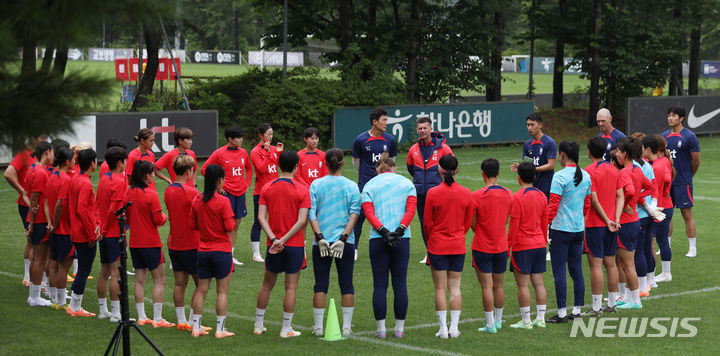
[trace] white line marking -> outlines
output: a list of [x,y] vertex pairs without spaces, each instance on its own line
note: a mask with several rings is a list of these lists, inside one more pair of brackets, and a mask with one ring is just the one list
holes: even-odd
[[716,201],[720,201],[720,198],[715,197],[711,197],[696,195],[694,198],[697,200],[703,200]]
[[351,339],[356,340],[362,341],[379,345],[394,347],[410,351],[416,351],[429,353],[434,354],[453,356],[463,356],[467,354],[448,352],[450,351],[432,349],[428,348],[397,343],[392,342],[375,338],[367,337],[352,336]]

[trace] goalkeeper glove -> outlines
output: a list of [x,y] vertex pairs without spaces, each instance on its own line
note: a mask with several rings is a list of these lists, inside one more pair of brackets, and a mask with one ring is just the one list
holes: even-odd
[[322,258],[326,257],[330,255],[330,245],[327,240],[326,241],[322,233],[316,233],[315,236],[317,242],[320,255]]
[[394,237],[394,233],[390,232],[388,229],[383,226],[381,226],[377,231],[382,237],[383,241],[387,247],[393,248],[397,244],[393,244]]
[[330,253],[332,257],[336,258],[341,259],[343,255],[345,244],[345,242],[339,239],[340,240],[335,241],[330,247]]

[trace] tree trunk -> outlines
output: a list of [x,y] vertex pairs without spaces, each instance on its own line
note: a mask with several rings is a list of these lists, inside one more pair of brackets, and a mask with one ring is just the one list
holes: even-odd
[[486,88],[486,101],[502,101],[502,95],[501,91],[502,83],[502,52],[504,45],[505,21],[504,16],[504,8],[501,4],[494,12],[493,28],[494,29],[491,41],[492,45],[490,63],[490,68],[494,74],[490,82]]
[[29,75],[36,72],[36,61],[35,54],[37,41],[29,38],[24,38],[22,42],[23,48],[22,52],[23,56],[21,68],[21,77]]
[[68,58],[68,48],[67,44],[60,44],[57,49],[55,56],[55,59],[53,67],[53,74],[63,78]]
[[[377,0],[369,0],[368,4],[367,31],[367,37],[366,41],[368,45],[367,49],[368,48],[374,48],[377,36],[377,30],[376,26],[377,18]],[[370,51],[366,54],[369,58],[374,59],[376,58],[376,51]]]
[[345,51],[349,46],[351,40],[350,27],[350,0],[340,0],[340,24],[339,32],[340,51],[341,57]]
[[[562,39],[565,35],[565,33],[556,33],[557,37],[555,43],[555,52],[553,76],[553,88],[552,107],[555,108],[562,107],[563,103],[564,89],[563,85],[564,65],[564,40]],[[558,10],[561,21],[564,21],[566,15],[565,8],[565,0],[558,0]]]
[[[682,69],[682,56],[677,55],[673,60],[670,71],[669,94],[671,96],[679,96],[683,94]],[[673,16],[678,24],[682,21],[682,7],[683,5],[682,0],[676,0],[676,5]],[[684,48],[684,35],[679,32],[677,42],[678,48]]]
[[531,5],[529,22],[530,32],[530,48],[529,65],[525,67],[528,69],[528,90],[526,96],[528,100],[532,99],[534,95],[533,71],[534,57],[535,26],[534,24],[536,5],[536,0],[532,0]]
[[406,95],[409,100],[414,101],[416,100],[417,81],[418,51],[417,49],[418,45],[418,28],[420,19],[419,18],[419,0],[411,0],[411,11],[408,31],[409,43],[408,41],[406,76]]
[[593,28],[594,38],[590,43],[591,60],[590,67],[590,79],[589,102],[589,107],[587,127],[594,127],[596,124],[596,114],[599,109],[599,88],[600,72],[599,63],[600,57],[599,48],[600,44],[596,42],[600,37],[602,10],[602,0],[594,0]]
[[[147,65],[142,77],[140,85],[136,96],[130,109],[130,111],[136,111],[140,108],[145,106],[148,104],[148,100],[147,96],[152,94],[155,79],[159,64],[158,54],[159,56],[160,37],[158,30],[153,24],[144,23],[144,34],[146,45],[148,58],[147,59]],[[140,65],[142,69],[142,63]]]
[[239,26],[238,11],[236,8],[233,8],[232,13],[232,47],[234,51],[238,51],[239,49],[238,36],[239,36],[238,31]]
[[701,26],[699,20],[696,26],[692,30],[690,36],[690,53],[689,72],[688,95],[698,95],[699,91],[698,85],[700,64],[700,54],[701,32]]
[[41,67],[41,72],[45,73],[49,73],[51,68],[53,56],[53,54],[55,51],[55,45],[53,44],[49,44],[46,46],[46,50],[43,59]]

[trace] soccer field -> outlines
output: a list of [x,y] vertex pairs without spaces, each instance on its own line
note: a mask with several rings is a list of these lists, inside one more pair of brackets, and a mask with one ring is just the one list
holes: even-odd
[[[246,264],[237,268],[231,278],[227,327],[237,335],[217,341],[212,335],[194,339],[189,333],[171,329],[142,328],[166,355],[191,354],[277,354],[288,351],[298,355],[363,354],[368,355],[410,353],[453,355],[516,353],[523,354],[674,354],[716,349],[718,344],[715,333],[720,317],[715,308],[720,304],[720,281],[718,277],[717,260],[720,250],[716,234],[720,227],[717,217],[720,198],[720,180],[716,168],[720,163],[720,138],[701,137],[700,141],[702,162],[694,181],[695,206],[693,210],[697,224],[698,256],[693,259],[686,258],[687,246],[681,214],[676,210],[673,246],[673,281],[663,283],[643,300],[643,309],[622,311],[608,317],[669,318],[662,322],[672,334],[670,318],[699,318],[690,324],[698,329],[695,337],[620,337],[610,331],[613,337],[585,337],[580,332],[575,339],[570,337],[572,324],[548,324],[546,329],[518,330],[505,327],[494,335],[476,332],[484,323],[480,291],[469,253],[466,258],[462,284],[463,302],[459,339],[441,340],[434,337],[437,327],[433,301],[434,289],[429,267],[416,263],[425,255],[417,217],[412,222],[411,254],[408,273],[409,308],[405,326],[405,339],[374,339],[375,323],[372,311],[372,278],[368,256],[367,235],[371,225],[365,224],[354,276],[356,300],[352,338],[343,341],[325,342],[311,335],[313,284],[312,263],[308,246],[308,268],[301,272],[293,323],[296,330],[303,332],[301,337],[284,340],[278,337],[282,315],[282,278],[273,291],[265,319],[268,332],[260,336],[252,335],[256,299],[263,275],[263,264],[252,262],[249,235],[252,222],[252,205],[239,230],[235,256]],[[117,325],[95,318],[72,318],[49,308],[29,307],[26,302],[28,289],[21,284],[23,269],[22,251],[25,241],[15,203],[17,194],[6,182],[0,188],[0,296],[3,303],[0,314],[6,324],[0,342],[0,354],[13,355],[47,353],[55,355],[102,354]],[[511,146],[455,149],[460,165],[457,181],[472,190],[483,187],[480,165],[485,158],[494,157],[501,161],[500,183],[514,191],[518,189],[517,179],[508,167],[521,156],[521,146]],[[511,273],[505,273],[505,320],[512,324],[520,319],[515,282]],[[164,318],[176,322],[172,299],[173,273],[166,262]],[[555,291],[549,261],[544,281],[548,292],[548,317],[555,315]],[[96,280],[89,280],[83,304],[88,311],[97,312]],[[214,327],[214,282],[205,304],[202,324]],[[131,331],[133,354],[146,355],[154,353],[135,331]],[[335,272],[333,268],[329,296],[339,304],[340,295]],[[586,287],[585,304],[590,304],[590,282],[587,261],[583,260]],[[388,328],[394,327],[391,289],[388,294]],[[404,161],[406,153],[399,153],[398,172],[407,176]],[[588,165],[583,142],[581,146],[581,166]],[[343,172],[351,180],[358,179],[351,167]],[[100,268],[98,257],[91,273],[97,278]],[[157,185],[161,197],[167,184],[158,180]],[[185,297],[188,304],[194,287],[191,282]],[[146,311],[152,316],[152,302],[146,297]],[[168,233],[167,223],[160,231],[164,243]],[[152,284],[148,279],[145,296],[150,297]],[[472,238],[471,230],[467,236],[468,252]],[[137,315],[130,299],[131,317]],[[677,334],[687,334],[686,330],[678,327]],[[648,327],[647,335],[658,332]],[[531,311],[534,319],[535,308],[533,299]],[[605,323],[618,327],[619,321]],[[312,234],[306,234],[309,245]],[[134,281],[130,276],[130,289]]]

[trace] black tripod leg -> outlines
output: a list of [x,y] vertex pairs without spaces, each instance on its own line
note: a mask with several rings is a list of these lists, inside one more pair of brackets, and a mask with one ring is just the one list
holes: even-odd
[[[117,346],[119,342],[118,338],[122,330],[123,326],[122,324],[119,324],[104,354],[106,356],[109,354],[111,348],[115,345],[115,350],[117,350]],[[115,355],[115,351],[114,350],[113,355]]]
[[136,324],[132,324],[132,325],[146,341],[159,355],[164,356],[162,352],[150,339]]

